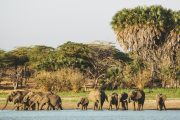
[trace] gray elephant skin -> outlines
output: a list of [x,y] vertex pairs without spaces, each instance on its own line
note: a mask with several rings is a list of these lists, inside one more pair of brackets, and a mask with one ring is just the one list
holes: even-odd
[[109,110],[112,110],[112,106],[113,104],[116,108],[117,111],[118,109],[118,94],[114,92],[114,93],[111,94],[109,100]]
[[136,104],[137,102],[138,106],[137,110],[140,110],[138,111],[143,110],[143,107],[145,99],[145,94],[143,90],[136,89],[138,90],[134,90],[129,93],[129,104],[132,100],[133,101],[134,109],[135,111],[136,109]]
[[8,96],[6,100],[5,106],[1,109],[4,110],[8,104],[8,102],[13,102],[14,106],[15,105],[14,109],[17,110],[23,110],[24,109],[23,106],[23,99],[26,94],[28,94],[28,91],[15,91],[11,92]]
[[79,107],[81,104],[81,109],[83,110],[87,110],[87,109],[89,102],[88,98],[84,97],[85,98],[81,98],[81,100],[77,103],[77,107]]
[[157,94],[156,96],[157,110],[164,110],[162,109],[166,110],[165,102],[166,98],[166,95],[162,94]]
[[90,92],[89,95],[89,99],[93,101],[94,103],[94,110],[99,110],[97,109],[102,110],[103,105],[105,101],[105,99],[108,103],[108,98],[104,91],[102,90],[94,90]]
[[120,94],[119,101],[120,106],[121,104],[122,110],[128,110],[128,94],[125,92],[124,92]]
[[[23,101],[26,106],[25,108],[27,108],[29,110],[43,110],[43,108],[46,110],[50,110],[61,109],[62,111],[62,103],[61,98],[57,95],[54,94],[50,92],[44,93],[46,92],[30,92],[24,97]],[[46,108],[43,107],[46,105]]]

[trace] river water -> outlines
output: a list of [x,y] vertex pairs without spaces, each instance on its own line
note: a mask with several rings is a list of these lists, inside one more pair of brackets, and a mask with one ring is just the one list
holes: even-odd
[[110,111],[106,110],[100,111],[87,110],[89,111],[73,110],[54,111],[17,111],[3,110],[5,111],[0,111],[0,120],[180,120],[180,110],[175,110],[159,111],[153,110],[135,111],[130,111],[132,110],[126,111]]

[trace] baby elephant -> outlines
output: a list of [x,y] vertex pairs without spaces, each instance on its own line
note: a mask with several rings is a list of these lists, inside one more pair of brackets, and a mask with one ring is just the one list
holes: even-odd
[[160,109],[158,110],[163,110],[163,107],[165,111],[166,109],[165,103],[166,97],[166,95],[160,94],[159,93],[156,97],[157,106],[157,110]]
[[128,94],[124,92],[120,95],[119,101],[122,107],[122,110],[128,110]]
[[118,94],[114,92],[115,93],[112,93],[111,97],[110,95],[109,105],[109,109],[112,110],[112,105],[115,105],[117,111],[118,109]]
[[87,109],[89,102],[88,98],[80,98],[82,99],[78,102],[77,106],[78,108],[81,104],[82,107],[82,110],[87,110]]

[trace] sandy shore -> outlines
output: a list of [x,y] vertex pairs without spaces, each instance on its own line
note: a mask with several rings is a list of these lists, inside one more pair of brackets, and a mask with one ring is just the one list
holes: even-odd
[[[166,102],[166,106],[168,110],[180,110],[180,100],[167,100]],[[144,109],[147,110],[155,110],[156,108],[156,101],[154,100],[146,100],[144,105]],[[76,105],[76,102],[70,102],[66,101],[68,102],[63,102],[63,108],[66,109],[78,109]],[[6,110],[12,110],[14,105],[11,103],[6,107]],[[104,109],[108,109],[108,104],[109,103],[105,102],[103,107]],[[88,109],[92,109],[93,107],[93,103],[91,102],[88,107]],[[131,102],[129,105],[129,109],[132,110],[133,108],[133,106]],[[0,109],[2,109],[4,105],[4,104],[1,103],[0,105]]]

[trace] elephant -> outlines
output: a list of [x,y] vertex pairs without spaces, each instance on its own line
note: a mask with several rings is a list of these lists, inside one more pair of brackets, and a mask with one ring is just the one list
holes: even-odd
[[43,92],[32,92],[28,93],[24,98],[23,100],[24,102],[24,106],[25,104],[27,109],[28,108],[30,110],[34,110],[34,109],[38,110],[42,110],[44,106],[45,104],[46,106],[45,110],[49,110],[51,109],[55,110],[56,109],[61,109],[62,111],[62,103],[61,98],[57,95],[54,94],[50,92],[47,93]]
[[103,105],[105,101],[105,99],[108,103],[108,98],[104,91],[102,90],[94,90],[90,92],[89,95],[89,99],[93,101],[94,103],[94,110],[98,110],[96,109],[102,110]]
[[23,99],[24,106],[24,110],[39,110],[39,101],[41,100],[38,100],[42,97],[38,95],[40,94],[37,92],[29,92]]
[[109,103],[109,109],[112,110],[112,105],[115,105],[117,111],[118,109],[118,94],[114,92],[114,94],[113,92],[110,96]]
[[77,104],[77,106],[78,108],[81,104],[82,108],[80,109],[84,110],[88,110],[87,109],[89,102],[88,98],[84,97],[85,98],[81,98],[81,99]]
[[145,99],[145,94],[143,90],[142,90],[136,89],[138,90],[134,90],[129,93],[129,103],[130,103],[132,99],[134,106],[134,110],[136,110],[136,107],[135,103],[138,103],[138,109],[137,110],[141,111],[139,110],[143,110],[143,107]]
[[23,107],[23,99],[25,95],[26,97],[26,93],[27,95],[29,91],[14,91],[10,93],[7,98],[6,101],[5,106],[1,109],[4,110],[8,104],[8,102],[13,102],[15,106],[14,109],[18,110],[22,109],[21,110],[25,109]]
[[119,104],[121,104],[122,108],[122,110],[128,110],[128,94],[125,92],[124,92],[120,94],[119,100]]
[[157,110],[163,110],[163,107],[165,111],[166,109],[165,103],[166,97],[166,95],[161,94],[157,94],[156,97],[157,106]]
[[58,95],[54,94],[48,94],[47,96],[49,99],[49,104],[51,109],[56,110],[54,109],[60,110],[58,109],[63,110],[62,105],[62,101],[60,97]]

